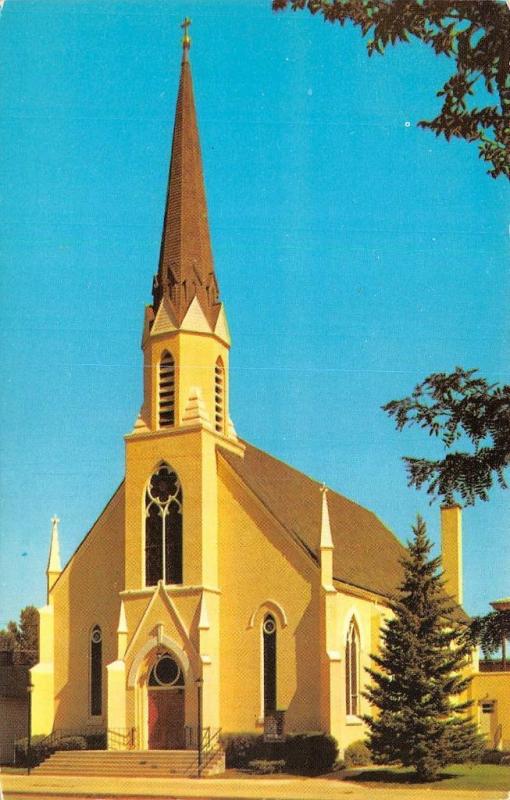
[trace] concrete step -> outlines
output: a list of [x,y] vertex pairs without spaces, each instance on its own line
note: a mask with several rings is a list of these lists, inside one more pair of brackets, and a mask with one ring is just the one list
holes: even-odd
[[[75,775],[161,777],[169,775],[182,777],[196,774],[198,759],[198,751],[186,750],[174,751],[57,751],[34,770],[34,774],[49,775]],[[225,770],[225,759],[223,750],[218,750],[207,758],[202,773],[205,776],[219,773]]]
[[68,758],[75,760],[82,760],[107,761],[111,759],[118,761],[131,761],[141,759],[149,760],[152,762],[165,761],[169,761],[177,759],[185,760],[189,760],[197,757],[197,751],[116,751],[112,750],[108,751],[67,751],[56,751],[51,757],[64,760]]

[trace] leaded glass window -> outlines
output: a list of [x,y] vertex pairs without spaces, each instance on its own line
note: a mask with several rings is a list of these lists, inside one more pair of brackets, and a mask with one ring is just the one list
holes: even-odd
[[100,626],[96,625],[92,631],[90,639],[90,715],[99,717],[102,713],[102,635]]
[[354,617],[350,623],[346,641],[345,658],[346,694],[346,711],[347,715],[359,715],[359,680],[360,676],[359,661],[360,646],[359,641],[359,634]]
[[272,614],[267,614],[264,618],[262,629],[263,644],[264,694],[264,710],[266,714],[276,710],[277,702],[277,675],[276,671],[277,645],[277,632],[275,619]]
[[164,653],[155,663],[150,672],[148,683],[150,687],[180,687],[184,686],[184,677],[180,666],[174,658],[168,653]]
[[147,487],[145,498],[145,581],[147,586],[155,586],[161,579],[167,584],[182,584],[182,488],[177,474],[166,465],[162,465],[152,476]]

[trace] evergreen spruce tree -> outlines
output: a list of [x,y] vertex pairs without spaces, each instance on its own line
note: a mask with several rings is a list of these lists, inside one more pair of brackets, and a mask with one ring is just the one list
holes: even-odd
[[437,779],[440,768],[450,763],[465,761],[475,757],[480,748],[480,739],[467,714],[469,703],[459,699],[470,681],[461,674],[466,664],[470,649],[463,633],[464,626],[455,619],[455,607],[445,593],[439,569],[440,559],[430,557],[431,544],[428,540],[424,521],[419,516],[403,560],[404,576],[396,597],[391,604],[393,615],[383,628],[381,652],[371,656],[377,667],[369,670],[373,683],[364,695],[378,711],[374,717],[365,717],[369,728],[369,746],[377,763],[401,762],[405,766],[413,766],[419,780],[428,781]]

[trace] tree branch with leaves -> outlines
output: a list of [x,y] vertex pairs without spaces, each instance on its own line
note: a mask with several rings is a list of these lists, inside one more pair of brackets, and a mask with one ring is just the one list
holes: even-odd
[[0,629],[0,650],[10,652],[15,663],[31,666],[37,663],[38,659],[39,643],[39,615],[37,609],[33,606],[26,606],[20,613],[20,619],[19,623],[12,620],[7,623],[7,629]]
[[485,657],[488,657],[501,650],[502,654],[503,668],[507,663],[506,643],[510,638],[510,610],[504,610],[495,610],[484,616],[477,616],[472,619],[467,633],[470,643],[474,646],[479,645]]
[[[477,143],[480,157],[488,164],[488,173],[495,178],[502,175],[510,179],[510,12],[504,0],[273,0],[272,6],[275,11],[289,7],[294,11],[306,9],[314,15],[321,14],[326,22],[344,25],[349,21],[359,28],[363,37],[368,37],[367,46],[368,55],[384,53],[388,45],[406,43],[415,38],[432,48],[435,54],[449,57],[455,64],[454,71],[436,94],[442,99],[442,108],[435,118],[418,122],[420,126],[446,138],[458,138]],[[480,107],[473,104],[477,94],[485,99]],[[493,103],[485,102],[486,92],[495,99]]]
[[[476,499],[488,500],[489,492],[495,480],[503,488],[507,488],[505,469],[510,463],[510,386],[491,384],[476,374],[477,370],[467,370],[457,367],[453,373],[434,373],[416,386],[411,395],[400,400],[393,400],[382,407],[395,421],[397,430],[417,425],[428,432],[430,436],[440,438],[448,452],[444,458],[435,460],[404,456],[408,477],[408,485],[419,488],[427,484],[427,492],[433,499],[438,497],[448,504],[455,503],[460,496],[465,505],[473,505]],[[451,450],[455,444],[471,444],[471,452],[464,449]]]

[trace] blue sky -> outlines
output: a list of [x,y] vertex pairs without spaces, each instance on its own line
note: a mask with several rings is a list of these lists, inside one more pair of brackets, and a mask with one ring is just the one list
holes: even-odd
[[[415,126],[439,107],[435,93],[448,74],[449,63],[417,43],[369,59],[357,30],[330,26],[306,13],[272,13],[269,1],[166,2],[162,0],[7,0],[0,18],[0,132],[1,384],[2,444],[0,453],[1,523],[0,624],[15,616],[26,603],[43,604],[51,515],[60,515],[62,556],[66,561],[123,477],[123,435],[131,430],[141,402],[141,323],[157,262],[180,58],[180,20],[192,16],[192,62],[216,269],[232,332],[231,410],[239,435],[370,508],[405,541],[418,511],[426,518],[433,541],[438,542],[438,505],[429,506],[426,494],[408,488],[400,456],[441,452],[421,431],[397,433],[379,406],[406,394],[429,372],[476,367],[491,381],[509,382],[510,299],[507,183],[488,177],[474,147],[462,142],[448,143]],[[486,611],[489,600],[508,595],[510,493],[495,489],[489,501],[464,513],[465,606],[471,614]]]

